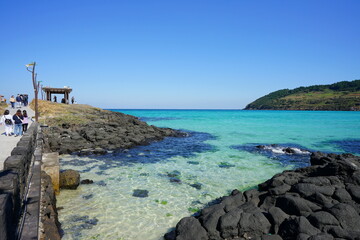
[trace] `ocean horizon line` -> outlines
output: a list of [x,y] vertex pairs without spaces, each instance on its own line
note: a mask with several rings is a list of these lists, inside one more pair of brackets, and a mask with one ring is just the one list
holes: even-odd
[[114,110],[133,111],[250,111],[257,112],[261,111],[272,112],[360,112],[358,111],[354,111],[334,110],[289,110],[269,109],[254,110],[242,109],[187,109],[183,108],[179,109],[171,109],[163,108],[165,109],[159,108],[160,109],[152,108],[103,108],[101,109],[108,110]]
[[136,110],[157,111],[165,110],[168,111],[203,111],[241,111],[245,109],[189,109],[183,108],[179,109],[173,108],[175,109],[167,108],[158,108],[160,109],[152,108],[102,108],[105,110]]

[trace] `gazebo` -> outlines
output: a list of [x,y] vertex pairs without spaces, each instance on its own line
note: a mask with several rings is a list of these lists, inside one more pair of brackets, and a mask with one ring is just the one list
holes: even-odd
[[43,87],[42,86],[42,90],[45,92],[46,96],[46,100],[51,101],[52,97],[52,94],[64,94],[65,103],[68,104],[69,104],[69,95],[72,90],[72,88],[68,87],[61,88]]

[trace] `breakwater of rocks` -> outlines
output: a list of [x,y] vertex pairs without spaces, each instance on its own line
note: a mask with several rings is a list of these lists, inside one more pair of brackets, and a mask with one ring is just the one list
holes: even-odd
[[65,123],[59,126],[50,126],[43,130],[46,140],[45,150],[53,152],[59,152],[59,154],[66,154],[73,153],[81,155],[98,154],[104,154],[108,152],[108,150],[127,149],[139,145],[145,145],[153,141],[159,141],[166,137],[174,137],[183,136],[184,134],[178,131],[168,128],[160,128],[153,126],[151,126],[135,117],[117,112],[103,111],[97,116],[100,121],[92,121],[85,124],[71,124]]
[[258,185],[258,188],[242,192],[234,189],[230,195],[214,201],[213,205],[203,209],[193,216],[181,219],[174,230],[165,235],[165,240],[210,240],[233,239],[285,240],[300,239],[308,240],[325,239],[360,239],[360,157],[349,154],[335,155],[316,152],[311,155],[311,166],[289,171],[285,171]]

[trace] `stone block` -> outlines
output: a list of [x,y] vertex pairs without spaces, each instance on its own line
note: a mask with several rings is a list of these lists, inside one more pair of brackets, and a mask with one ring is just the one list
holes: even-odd
[[44,153],[42,157],[42,167],[41,165],[42,170],[46,172],[51,178],[54,190],[57,195],[60,191],[60,171],[59,158],[59,154],[58,152],[54,152],[52,153]]
[[0,194],[0,240],[16,239],[14,235],[15,231],[13,224],[13,217],[12,208],[13,210],[12,200],[10,194]]
[[12,150],[11,155],[23,155],[28,156],[31,151],[30,150],[28,147],[21,146],[17,146]]
[[25,134],[25,136],[35,136],[37,132],[37,128],[38,124],[34,123],[32,124],[30,125],[32,126],[30,126]]
[[26,140],[22,140],[22,139],[17,143],[17,147],[23,147],[29,149],[30,152],[32,152],[34,148],[34,144],[33,141]]
[[34,136],[32,135],[23,135],[20,140],[19,142],[22,141],[26,141],[33,142],[34,140]]
[[4,163],[4,169],[7,170],[11,170],[9,169],[15,170],[19,170],[19,169],[24,167],[26,163],[26,159],[24,155],[12,155],[7,158]]
[[16,191],[18,187],[18,174],[10,170],[5,170],[0,172],[0,190],[4,192],[9,191]]
[[20,196],[23,196],[23,194],[25,190],[26,180],[28,172],[28,164],[24,155],[14,155],[7,158],[4,163],[4,169],[6,170],[10,170],[13,172],[18,174],[18,182],[20,190]]
[[19,216],[20,210],[21,205],[20,192],[18,181],[18,174],[10,170],[0,171],[0,193],[5,193],[10,195],[12,199],[12,204],[14,208],[14,218],[16,218]]
[[23,229],[20,234],[19,239],[38,239],[39,221],[39,216],[40,208],[39,210],[40,202],[41,182],[40,178],[41,167],[39,162],[35,162],[32,170],[33,174],[30,180],[30,187],[26,201],[27,205],[27,210],[25,215],[24,213],[24,222]]

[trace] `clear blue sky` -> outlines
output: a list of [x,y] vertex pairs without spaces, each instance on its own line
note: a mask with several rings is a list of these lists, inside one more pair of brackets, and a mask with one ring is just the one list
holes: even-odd
[[360,0],[315,0],[283,1],[199,0],[68,0],[56,1],[42,0],[26,1],[0,0],[0,74],[1,83],[0,94],[7,95],[21,93],[33,93],[31,78],[24,65],[33,61],[37,62],[38,78],[44,85],[54,87],[70,86],[78,102],[105,108],[223,108],[239,109],[257,98],[275,90],[317,84],[329,84],[340,81],[360,79]]

